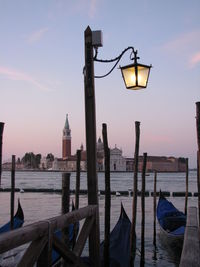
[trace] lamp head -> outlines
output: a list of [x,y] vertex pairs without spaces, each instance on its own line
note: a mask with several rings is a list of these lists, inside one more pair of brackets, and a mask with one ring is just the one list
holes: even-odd
[[151,66],[141,64],[137,62],[137,59],[139,59],[137,56],[137,51],[135,51],[134,54],[134,63],[126,66],[120,67],[122,74],[123,80],[124,78],[125,85],[127,89],[136,90],[137,90],[148,87],[147,86]]

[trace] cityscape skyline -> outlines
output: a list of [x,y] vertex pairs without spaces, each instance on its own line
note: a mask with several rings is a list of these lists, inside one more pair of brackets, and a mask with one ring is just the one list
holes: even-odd
[[[113,1],[84,0],[68,1],[63,0],[42,2],[38,1],[26,1],[14,2],[10,0],[0,2],[0,29],[2,40],[0,44],[0,86],[1,90],[0,121],[5,123],[3,138],[3,162],[14,154],[18,157],[22,157],[26,152],[40,153],[44,155],[51,153],[60,158],[62,153],[62,131],[66,114],[69,114],[72,137],[72,154],[76,154],[76,150],[83,143],[85,148],[85,126],[83,73],[84,61],[84,31],[88,25],[94,30],[103,30],[103,47],[99,49],[98,57],[105,59],[116,58],[127,46],[133,46],[137,49],[140,63],[153,65],[149,79],[148,88],[135,92],[125,89],[120,72],[117,68],[108,78],[95,80],[97,133],[97,140],[101,133],[102,123],[107,123],[109,147],[114,147],[116,143],[123,151],[124,155],[133,157],[135,145],[135,121],[141,121],[140,156],[146,151],[149,155],[162,156],[188,157],[190,168],[196,167],[197,140],[196,135],[196,102],[200,101],[199,95],[200,45],[200,23],[199,16],[200,2],[196,0],[189,2],[185,0],[181,1],[149,1],[145,0],[138,2],[129,0],[124,3]],[[110,66],[95,62],[95,74],[100,75],[106,73]],[[128,52],[119,63],[123,65],[130,64]]]

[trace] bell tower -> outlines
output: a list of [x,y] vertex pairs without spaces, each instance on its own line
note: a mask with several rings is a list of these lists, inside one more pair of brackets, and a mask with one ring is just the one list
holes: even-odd
[[62,144],[62,158],[64,159],[68,159],[71,155],[71,130],[69,126],[68,115],[67,113],[66,118],[66,119],[63,131]]

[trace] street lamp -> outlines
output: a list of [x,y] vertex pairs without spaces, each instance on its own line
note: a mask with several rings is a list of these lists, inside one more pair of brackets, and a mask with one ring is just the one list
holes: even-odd
[[[150,65],[139,64],[137,60],[140,58],[137,55],[137,50],[134,49],[134,47],[129,47],[124,50],[119,56],[113,59],[109,60],[107,60],[97,59],[98,50],[98,46],[100,46],[101,45],[95,46],[94,44],[95,52],[94,61],[105,63],[107,63],[116,62],[109,72],[107,74],[100,76],[95,76],[95,78],[102,78],[107,76],[113,71],[124,54],[126,52],[131,49],[130,60],[131,60],[135,61],[133,62],[135,63],[128,65],[122,67],[120,66],[121,71],[124,82],[127,89],[138,90],[144,88],[148,87],[147,86],[150,70],[152,66]],[[132,54],[134,55],[132,58]]]
[[139,89],[146,88],[148,81],[151,66],[140,64],[136,60],[140,58],[137,57],[137,51],[138,50],[134,51],[134,63],[127,66],[121,67],[120,67],[122,74],[123,80],[124,78],[125,85],[127,89],[137,90]]
[[[109,60],[103,60],[97,58],[98,51],[98,47],[102,46],[101,31],[91,31],[90,27],[88,26],[84,33],[85,49],[85,64],[83,72],[84,76],[85,104],[85,118],[86,140],[87,162],[87,175],[88,197],[88,205],[97,205],[97,213],[95,222],[91,230],[89,237],[89,252],[91,261],[98,267],[100,263],[99,247],[100,241],[99,228],[98,195],[98,186],[96,164],[96,119],[95,96],[95,85],[94,78],[102,78],[108,76],[115,68],[125,52],[131,49],[131,54],[130,59],[135,61],[132,65],[121,67],[122,75],[126,85],[127,89],[136,89],[145,88],[147,85],[150,70],[151,66],[142,65],[137,63],[137,51],[135,51],[133,47],[129,47],[124,50],[119,56],[113,59]],[[99,62],[106,63],[110,63],[115,62],[113,67],[111,69],[107,74],[100,76],[94,76],[94,61]],[[132,53],[134,56],[132,59]]]

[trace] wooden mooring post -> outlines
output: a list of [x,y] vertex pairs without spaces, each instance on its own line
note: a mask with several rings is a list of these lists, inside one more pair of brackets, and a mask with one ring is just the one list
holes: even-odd
[[10,215],[11,227],[11,231],[14,227],[14,213],[15,197],[15,155],[12,155],[12,160],[11,175],[11,193],[10,208]]
[[[62,213],[63,215],[67,213],[69,213],[70,199],[70,173],[62,173]],[[64,242],[67,247],[69,247],[69,231],[68,227],[67,227],[62,230],[62,237]],[[62,265],[63,267],[67,267],[67,265],[63,259]]]
[[96,166],[96,162],[97,157],[96,150],[96,118],[95,95],[94,70],[94,50],[92,42],[92,32],[89,25],[84,32],[85,52],[84,80],[85,102],[85,118],[86,140],[87,162],[87,175],[88,197],[88,205],[97,205],[97,211],[96,218],[95,222],[92,227],[89,238],[89,253],[91,262],[95,263],[96,267],[100,267],[100,240],[99,217],[98,189],[98,182]]
[[133,189],[133,193],[132,212],[132,220],[130,238],[130,266],[134,266],[135,253],[136,243],[136,224],[137,206],[137,200],[138,182],[138,167],[139,149],[140,131],[140,123],[141,122],[137,121],[135,123],[135,131],[136,135],[135,144],[134,165],[134,174]]
[[154,245],[153,252],[153,260],[157,260],[157,252],[156,235],[156,217],[157,201],[157,171],[154,171],[154,183],[153,200],[153,247]]
[[81,150],[77,150],[76,156],[77,154],[76,167],[76,182],[75,197],[75,209],[78,209],[79,207],[79,202],[80,186],[80,168],[81,154]]
[[197,180],[198,196],[198,213],[199,225],[200,223],[200,102],[196,102],[196,121],[197,137],[198,150],[197,153]]
[[141,197],[141,209],[142,213],[141,220],[141,252],[140,267],[143,267],[145,263],[145,183],[146,169],[147,157],[147,153],[144,153],[143,156],[143,161],[142,176],[142,180]]
[[[75,197],[75,208],[76,210],[79,209],[79,203],[80,187],[80,173],[81,169],[80,165],[81,159],[81,150],[77,150],[76,155],[77,156],[76,163],[76,180]],[[78,227],[76,223],[74,226],[73,240],[72,243],[72,247],[74,248],[76,241],[78,233]],[[72,204],[73,206],[73,203]],[[72,208],[73,210],[73,207]]]
[[188,201],[188,158],[186,158],[186,184],[185,199],[185,215],[187,215],[187,211]]
[[3,137],[4,123],[2,122],[0,122],[0,188],[1,186],[1,181],[2,167],[2,145],[3,141],[2,143]]
[[156,208],[157,204],[156,202],[157,198],[156,194],[157,188],[157,173],[155,170],[154,175],[154,185],[153,200],[153,208],[154,212],[153,227],[153,244],[156,250]]
[[103,142],[104,146],[105,164],[105,218],[104,223],[105,227],[104,234],[104,265],[105,267],[109,267],[110,265],[109,260],[110,262],[110,255],[109,251],[110,245],[110,214],[111,204],[110,185],[110,150],[108,146],[107,133],[107,125],[103,123],[102,128]]

